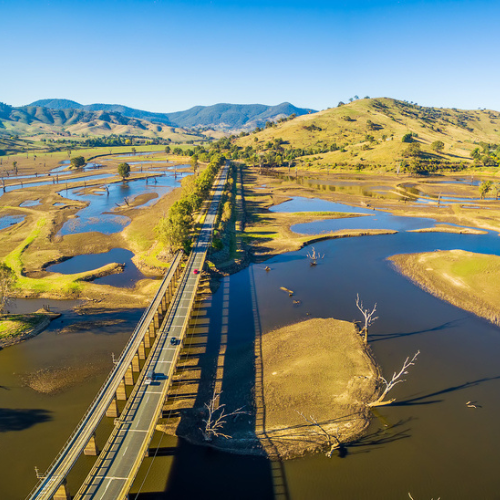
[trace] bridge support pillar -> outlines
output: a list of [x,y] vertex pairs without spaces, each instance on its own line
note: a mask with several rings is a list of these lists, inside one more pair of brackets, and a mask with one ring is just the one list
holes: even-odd
[[116,399],[119,400],[126,401],[127,399],[126,388],[125,383],[125,379],[123,379],[120,383],[117,389],[116,394]]
[[68,491],[66,481],[64,481],[59,487],[53,497],[53,500],[70,500],[71,498]]
[[160,328],[161,318],[160,320],[160,315],[157,311],[157,313],[155,313],[153,322],[154,322],[155,331],[159,329]]
[[89,456],[97,456],[98,454],[98,449],[95,436],[95,433],[94,433],[85,447],[84,451],[84,455]]
[[[138,357],[143,360],[146,359],[145,342],[143,338],[143,341],[139,344],[138,351]],[[144,336],[147,337],[147,336],[148,335]]]
[[106,417],[117,418],[119,415],[119,411],[117,397],[114,397],[112,401],[106,412]]
[[127,370],[124,377],[125,385],[134,385],[133,368],[131,364],[127,369]]
[[151,348],[151,346],[152,344],[150,335],[149,330],[145,333],[145,335],[143,339],[144,347],[147,349]]
[[140,372],[140,364],[139,355],[137,352],[133,357],[131,366],[133,372]]
[[150,324],[148,329],[149,331],[150,336],[154,338],[156,335],[156,330],[155,323],[154,319],[153,319]]

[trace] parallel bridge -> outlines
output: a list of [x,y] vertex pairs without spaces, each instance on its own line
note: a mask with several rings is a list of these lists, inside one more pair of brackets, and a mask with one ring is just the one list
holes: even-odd
[[[66,478],[82,452],[89,455],[98,455],[94,432],[104,415],[115,418],[114,429],[91,471],[74,499],[97,499],[116,500],[126,498],[148,448],[168,393],[191,315],[201,274],[194,274],[195,269],[202,270],[211,240],[215,221],[228,170],[227,164],[222,170],[214,184],[214,194],[201,229],[199,236],[182,273],[183,252],[178,253],[151,304],[142,317],[113,370],[79,424],[45,475],[29,496],[28,500],[70,499],[66,484]],[[144,384],[146,373],[152,369],[157,376],[151,385]],[[125,409],[119,414],[118,400],[126,400]],[[127,398],[126,385],[133,385],[132,394]],[[140,374],[134,384],[134,371]],[[145,359],[145,363],[141,372],[140,361]],[[146,360],[146,349],[151,349]],[[175,336],[176,342],[170,342]]]

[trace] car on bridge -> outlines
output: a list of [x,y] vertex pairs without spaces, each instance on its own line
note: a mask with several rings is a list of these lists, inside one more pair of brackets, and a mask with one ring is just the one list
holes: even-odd
[[154,381],[155,375],[155,373],[153,369],[151,369],[147,371],[144,381],[144,385],[152,385],[150,384]]

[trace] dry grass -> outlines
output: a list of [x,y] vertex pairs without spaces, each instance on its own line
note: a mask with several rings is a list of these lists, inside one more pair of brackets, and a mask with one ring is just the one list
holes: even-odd
[[262,341],[263,386],[264,404],[266,409],[264,426],[258,434],[262,438],[264,448],[271,446],[277,448],[279,456],[288,458],[325,448],[326,437],[314,426],[309,425],[298,412],[302,413],[307,417],[313,416],[323,427],[334,435],[338,432],[341,442],[349,442],[359,435],[368,423],[367,403],[373,400],[377,391],[376,381],[377,371],[371,358],[366,354],[354,324],[345,321],[318,318],[287,326],[265,334]]
[[[401,102],[387,98],[378,99],[362,99],[338,108],[333,108],[310,115],[304,115],[238,140],[240,146],[262,147],[266,142],[280,137],[286,142],[285,149],[291,146],[295,148],[329,146],[333,143],[340,147],[345,146],[345,152],[338,151],[319,154],[302,158],[301,168],[305,168],[310,162],[313,169],[321,168],[341,162],[346,162],[351,165],[359,163],[381,165],[392,168],[398,163],[407,144],[401,142],[402,136],[409,132],[417,133],[423,151],[431,157],[448,161],[471,161],[470,152],[475,146],[474,142],[484,141],[491,143],[499,143],[500,116],[498,112],[474,110],[433,109],[437,119],[430,121],[422,118],[423,114],[418,108],[403,106]],[[431,150],[430,145],[437,140],[441,140],[445,145],[444,152],[437,154]],[[468,117],[467,125],[472,131],[458,123],[462,116]],[[371,130],[368,124],[368,119],[379,126],[378,130]],[[375,142],[371,144],[365,139],[368,134],[375,138]],[[312,125],[318,128],[311,130],[306,130]],[[382,135],[386,135],[388,140],[383,140]],[[256,136],[259,142],[253,141]]]
[[477,254],[460,250],[451,250],[417,254],[397,255],[390,258],[394,263],[399,271],[420,286],[434,295],[455,305],[483,317],[500,326],[500,305],[498,300],[500,277],[500,256]]

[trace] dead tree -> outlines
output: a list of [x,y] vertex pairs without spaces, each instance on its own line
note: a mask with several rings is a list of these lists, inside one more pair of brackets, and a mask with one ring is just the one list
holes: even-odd
[[312,247],[312,251],[308,252],[307,255],[308,258],[310,262],[310,265],[313,266],[317,265],[317,260],[318,260],[324,257],[324,255],[321,255],[318,251],[317,253],[314,247]]
[[371,311],[368,309],[364,309],[364,304],[360,301],[359,294],[357,294],[356,305],[359,310],[363,315],[364,319],[364,326],[360,334],[364,334],[364,342],[367,343],[368,333],[368,327],[372,325],[379,317],[373,317],[376,311],[377,304],[376,303]]
[[[415,500],[414,499],[411,494],[412,493],[408,492],[408,495],[411,500]],[[440,497],[438,497],[437,500],[440,500]],[[433,498],[430,500],[434,500]]]
[[320,423],[318,423],[317,419],[312,415],[308,418],[301,412],[297,412],[307,423],[319,429],[321,435],[325,437],[329,450],[326,454],[327,458],[332,458],[333,452],[341,447],[340,434],[338,425],[334,436],[329,433]]
[[208,414],[206,419],[203,419],[205,426],[201,428],[205,441],[210,441],[215,437],[222,437],[229,440],[231,436],[223,433],[222,430],[227,422],[227,417],[235,417],[241,414],[247,414],[247,412],[241,410],[245,407],[241,407],[234,411],[229,413],[225,413],[225,404],[220,404],[220,396],[222,392],[218,393],[215,393],[209,403],[205,403],[205,407]]
[[381,383],[385,386],[383,391],[379,398],[375,401],[367,405],[370,407],[374,407],[379,406],[388,405],[394,402],[396,400],[394,398],[385,402],[384,399],[389,392],[394,388],[394,386],[405,381],[405,379],[401,379],[402,376],[408,374],[408,367],[415,365],[416,360],[421,351],[417,351],[411,360],[407,357],[400,371],[394,373],[391,380],[387,381],[384,377],[380,376],[379,379]]

